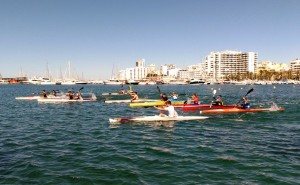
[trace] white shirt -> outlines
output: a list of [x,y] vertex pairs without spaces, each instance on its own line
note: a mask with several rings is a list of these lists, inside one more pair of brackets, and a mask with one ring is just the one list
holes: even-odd
[[174,106],[170,105],[172,106],[164,107],[166,108],[164,109],[168,111],[168,117],[177,117],[178,115],[176,111],[175,110]]

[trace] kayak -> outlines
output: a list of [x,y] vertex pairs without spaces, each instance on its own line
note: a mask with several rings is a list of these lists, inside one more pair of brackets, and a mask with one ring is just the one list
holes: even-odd
[[42,97],[40,96],[29,96],[25,97],[17,97],[14,99],[19,100],[36,100]]
[[66,102],[85,102],[92,101],[96,101],[96,99],[90,98],[83,98],[82,100],[80,99],[76,99],[60,98],[41,98],[36,100],[38,100],[38,102],[49,103],[58,103],[63,102],[61,103]]
[[[33,96],[19,97],[14,98],[17,100],[35,100],[43,98],[42,96],[35,96],[31,95]],[[50,95],[48,97],[53,98],[56,96]]]
[[130,117],[114,118],[110,118],[109,121],[111,123],[120,123],[137,122],[147,122],[164,121],[175,121],[192,120],[201,120],[209,118],[205,116],[187,116],[169,117],[163,117],[156,115],[154,116],[148,116]]
[[127,100],[106,100],[103,102],[108,103],[139,103],[153,101],[159,101],[157,100],[144,99],[140,99],[131,101],[130,99],[125,99]]
[[123,93],[113,92],[111,93],[102,93],[102,95],[106,96],[109,95],[107,96],[112,95],[130,95],[128,93],[122,94]]
[[203,104],[186,104],[182,106],[180,107],[182,107],[182,111],[189,111],[203,109],[222,109],[233,108],[237,106],[235,105],[219,105]]
[[282,111],[285,109],[281,107],[277,108],[272,108],[274,107],[268,108],[254,108],[246,109],[235,107],[236,108],[219,109],[212,109],[202,110],[201,109],[200,114],[212,114],[217,113],[215,114],[221,113],[219,114],[228,113],[237,113],[254,112],[260,112],[277,111]]
[[[157,101],[149,101],[141,103],[130,103],[130,107],[150,107],[157,106],[161,106],[165,105],[165,101],[159,100]],[[173,103],[171,104],[175,106],[179,105],[183,105],[184,103],[184,101],[170,101]]]

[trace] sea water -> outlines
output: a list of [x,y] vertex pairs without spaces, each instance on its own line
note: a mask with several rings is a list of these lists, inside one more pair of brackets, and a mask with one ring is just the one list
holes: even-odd
[[[254,91],[247,95],[252,107],[270,107],[274,101],[278,107],[285,107],[284,111],[272,112],[208,115],[210,119],[194,121],[141,123],[130,123],[117,125],[109,123],[108,119],[117,117],[134,116],[157,115],[160,111],[153,108],[130,108],[128,104],[105,104],[103,99],[130,99],[130,96],[100,96],[104,92],[118,92],[122,86],[93,85],[71,86],[0,85],[0,92],[0,184],[300,184],[300,126],[299,101],[300,85],[274,85],[252,86],[217,85],[159,85],[161,92],[170,94],[175,90],[179,95],[179,99],[186,100],[194,93],[198,93],[201,103],[210,103],[212,99],[212,90],[217,89],[216,95],[222,95],[224,104],[236,104],[247,91],[253,87]],[[93,93],[97,95],[98,101],[93,102],[57,103],[39,103],[35,100],[29,101],[15,100],[15,97],[35,94],[44,89],[48,91],[57,90],[65,92],[72,87],[76,90],[84,86],[83,93]],[[139,93],[140,98],[159,98],[159,93],[156,86],[133,86],[133,90]],[[178,108],[179,115],[200,115],[198,111],[183,112]]]

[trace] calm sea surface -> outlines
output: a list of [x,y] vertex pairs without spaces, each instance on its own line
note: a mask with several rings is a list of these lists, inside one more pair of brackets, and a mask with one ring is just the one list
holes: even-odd
[[[105,104],[101,92],[115,92],[120,90],[120,86],[95,85],[84,85],[83,92],[94,92],[100,100],[96,102],[48,104],[35,101],[16,101],[15,96],[27,96],[45,89],[49,91],[54,90],[60,90],[65,92],[72,87],[76,90],[83,86],[45,86],[23,85],[0,85],[0,184],[300,184],[300,85],[235,86],[231,85],[160,85],[161,92],[170,93],[175,90],[179,94],[188,94],[197,93],[202,103],[210,103],[212,88],[217,90],[217,95],[222,94],[225,104],[235,104],[252,86],[255,90],[247,96],[253,107],[270,107],[272,102],[276,102],[278,106],[284,107],[286,111],[280,112],[253,113],[222,115],[209,115],[210,119],[199,121],[188,121],[160,123],[132,123],[116,125],[111,125],[107,119],[114,117],[146,115],[154,115],[160,112],[153,108],[130,108],[128,104]],[[134,90],[139,92],[140,97],[157,98],[159,95],[156,86],[132,86]],[[191,112],[183,112],[178,109],[179,115],[199,115],[199,111]],[[107,98],[121,98],[116,96]],[[187,97],[182,95],[181,100]]]

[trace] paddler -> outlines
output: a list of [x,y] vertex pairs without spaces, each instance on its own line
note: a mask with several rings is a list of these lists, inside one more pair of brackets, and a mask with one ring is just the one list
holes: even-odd
[[178,94],[175,92],[172,93],[172,98],[173,100],[177,100],[178,98]]
[[165,93],[161,93],[163,94],[160,94],[160,96],[162,99],[162,100],[166,102],[167,100],[168,102],[168,97]]
[[119,94],[125,94],[125,90],[122,88],[119,92]]
[[70,90],[69,89],[68,94],[70,100],[74,99],[74,93]]
[[80,90],[78,90],[76,95],[76,99],[83,100],[82,95]]
[[43,91],[41,92],[43,97],[46,98],[47,98],[48,94],[45,90],[41,90]]
[[138,94],[137,92],[134,92],[129,95],[133,96],[133,99],[132,97],[131,102],[135,100],[138,100],[139,99]]
[[52,95],[56,97],[57,93],[54,89],[52,92]]
[[199,99],[196,93],[193,93],[192,97],[194,102],[194,104],[198,105],[199,103]]
[[130,84],[128,87],[128,91],[127,92],[128,94],[133,93],[132,88],[132,86]]
[[242,99],[243,103],[241,105],[243,109],[249,109],[250,108],[250,104],[247,99],[246,96],[243,96]]
[[214,100],[213,105],[216,105],[223,106],[224,104],[222,100],[222,96],[220,94],[219,97],[218,95],[216,99],[214,96]]
[[164,117],[178,117],[178,115],[174,107],[171,103],[172,102],[168,100],[167,102],[166,100],[165,107],[155,107],[156,109],[161,110],[166,110],[168,111],[168,115],[161,113],[160,112],[159,116]]

